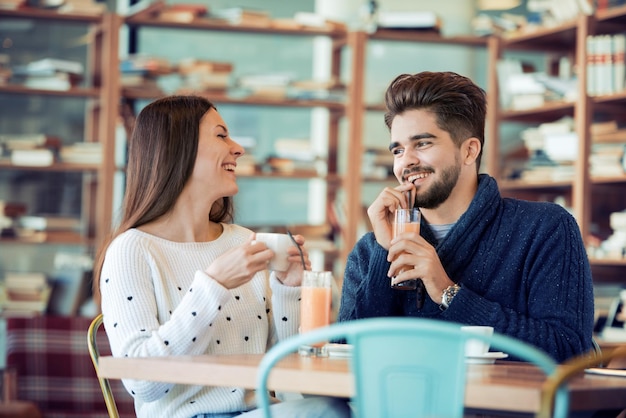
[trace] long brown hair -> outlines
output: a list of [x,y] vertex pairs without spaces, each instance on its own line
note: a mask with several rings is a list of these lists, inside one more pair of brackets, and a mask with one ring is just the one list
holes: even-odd
[[[138,227],[161,217],[171,210],[193,172],[198,146],[200,121],[210,109],[218,110],[209,100],[198,96],[169,96],[157,100],[144,107],[137,117],[129,144],[126,177],[126,187],[120,223],[112,232],[98,251],[94,267],[93,290],[95,300],[99,304],[100,294],[99,290],[100,276],[107,248],[116,237],[129,229]],[[207,218],[215,222],[230,222],[233,217],[233,205],[231,197],[223,197],[221,201],[216,203]]]
[[390,128],[394,117],[410,109],[423,109],[433,112],[436,116],[437,125],[449,134],[458,147],[468,138],[475,137],[481,142],[481,151],[476,161],[478,171],[480,166],[484,136],[486,113],[486,92],[466,77],[453,72],[429,72],[425,71],[415,74],[403,74],[396,77],[390,84],[385,95],[385,101],[387,112],[384,117],[387,127]]

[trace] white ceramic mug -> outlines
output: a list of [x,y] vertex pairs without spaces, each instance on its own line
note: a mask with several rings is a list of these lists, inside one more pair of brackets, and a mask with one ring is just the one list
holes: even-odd
[[291,239],[287,234],[273,233],[256,233],[256,241],[265,243],[266,246],[274,252],[274,255],[270,261],[269,265],[269,269],[275,271],[287,271],[289,266],[287,250],[290,247],[295,245]]
[[[490,345],[488,341],[480,339],[473,339],[471,338],[466,341],[465,352],[466,357],[479,357],[485,355],[489,351]],[[489,326],[462,326],[461,329],[465,332],[482,335],[487,337],[491,337],[494,331],[493,327]]]

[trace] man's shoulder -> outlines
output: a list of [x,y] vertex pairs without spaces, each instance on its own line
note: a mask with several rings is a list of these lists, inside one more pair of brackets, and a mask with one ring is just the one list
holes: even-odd
[[531,201],[508,198],[504,200],[504,217],[510,219],[512,222],[524,224],[529,227],[532,225],[543,225],[544,227],[562,225],[577,225],[574,216],[564,207],[556,203],[543,201]]

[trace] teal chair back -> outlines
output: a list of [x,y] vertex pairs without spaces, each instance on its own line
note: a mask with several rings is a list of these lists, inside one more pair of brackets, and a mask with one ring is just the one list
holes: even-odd
[[[268,351],[261,362],[257,379],[257,402],[266,417],[270,417],[267,382],[271,369],[280,359],[297,350],[299,346],[327,340],[345,339],[354,346],[350,362],[355,382],[355,395],[352,400],[356,416],[360,418],[392,417],[397,418],[441,417],[452,418],[463,418],[466,370],[464,350],[468,338],[489,340],[492,348],[512,356],[535,364],[548,375],[556,370],[557,364],[544,352],[524,342],[496,333],[490,337],[462,332],[460,324],[427,319],[409,318],[373,318],[334,324],[303,334],[293,336],[280,342]],[[566,411],[568,406],[568,392],[563,390],[557,394],[556,405]]]

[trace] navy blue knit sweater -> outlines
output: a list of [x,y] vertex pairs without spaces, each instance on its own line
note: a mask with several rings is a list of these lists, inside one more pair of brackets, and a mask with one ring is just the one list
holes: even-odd
[[449,308],[443,311],[427,296],[422,310],[417,310],[415,292],[392,290],[387,274],[390,264],[387,260],[387,251],[377,243],[372,232],[362,237],[349,255],[345,272],[339,316],[339,321],[384,316],[408,316],[432,318],[473,325],[491,325],[498,332],[523,340],[544,350],[556,360],[561,361],[591,349],[594,315],[592,278],[588,261],[578,225],[573,217],[561,207],[553,203],[516,200],[501,197],[495,179],[481,173],[477,193],[469,207],[443,240],[438,245],[427,222],[422,218],[421,235],[434,246],[449,277],[462,286]]

